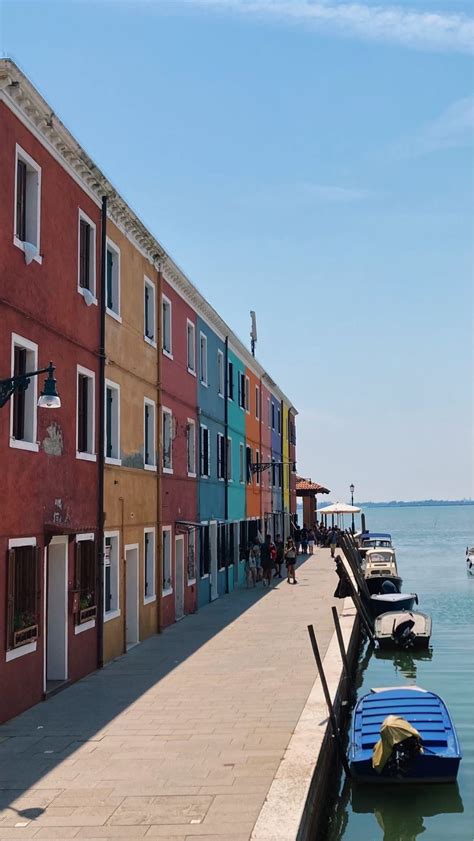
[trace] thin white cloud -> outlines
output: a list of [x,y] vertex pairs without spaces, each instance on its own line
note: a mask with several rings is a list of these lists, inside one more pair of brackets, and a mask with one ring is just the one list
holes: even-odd
[[344,187],[336,185],[328,185],[307,183],[301,186],[303,191],[308,197],[325,202],[334,203],[356,202],[371,198],[373,194],[369,191],[364,189],[356,189]]
[[375,42],[393,43],[419,49],[466,53],[474,53],[474,18],[463,14],[440,11],[420,11],[396,5],[390,6],[379,4],[343,2],[338,0],[273,0],[173,0],[177,4],[224,12],[233,12],[244,15],[295,23]]
[[431,122],[422,127],[418,134],[399,143],[395,148],[395,152],[404,157],[416,157],[445,149],[474,146],[474,97],[466,97],[452,103],[447,109]]

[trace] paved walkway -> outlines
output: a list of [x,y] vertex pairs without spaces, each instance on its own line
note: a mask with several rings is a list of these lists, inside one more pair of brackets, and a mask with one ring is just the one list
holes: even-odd
[[289,586],[284,580],[272,589],[241,590],[212,604],[137,647],[107,667],[0,727],[0,841],[21,838],[52,839],[156,838],[177,841],[248,841],[264,801],[314,682],[316,670],[305,625],[314,623],[323,657],[333,633],[332,604],[336,580],[329,550],[318,550],[314,556],[298,566],[298,586]]

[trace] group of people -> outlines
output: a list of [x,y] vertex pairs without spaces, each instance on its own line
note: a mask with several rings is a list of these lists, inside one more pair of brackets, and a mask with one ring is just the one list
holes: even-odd
[[282,566],[286,565],[286,575],[288,583],[296,584],[295,570],[297,551],[294,539],[290,536],[285,543],[278,534],[273,543],[271,535],[267,534],[263,542],[257,538],[248,545],[246,556],[246,572],[247,588],[251,585],[256,586],[258,580],[262,580],[263,586],[271,587],[273,578],[283,579]]
[[294,528],[294,538],[298,553],[313,555],[314,547],[330,547],[333,558],[338,542],[338,527],[334,526],[327,528],[324,524],[323,519],[318,526],[317,522],[314,527],[308,527],[305,525],[301,528]]

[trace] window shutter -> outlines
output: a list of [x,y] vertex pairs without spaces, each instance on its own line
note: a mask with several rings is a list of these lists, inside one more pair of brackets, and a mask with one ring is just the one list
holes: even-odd
[[19,240],[24,241],[26,240],[26,188],[27,168],[24,161],[18,160],[17,165],[17,194],[16,217],[16,234]]
[[[13,437],[18,440],[23,440],[25,436],[25,389],[20,388],[13,396]],[[26,373],[27,352],[25,348],[15,346],[14,351],[14,376],[20,376]]]
[[112,251],[109,248],[107,251],[107,307],[113,311],[114,306],[113,293],[113,261],[114,259]]
[[7,620],[6,635],[7,649],[11,649],[13,646],[14,620],[15,581],[15,557],[16,553],[15,549],[10,549],[8,552],[7,599]]

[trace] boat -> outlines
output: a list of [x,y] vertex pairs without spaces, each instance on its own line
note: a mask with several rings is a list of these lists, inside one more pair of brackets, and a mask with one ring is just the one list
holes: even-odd
[[474,547],[466,547],[466,561],[468,575],[469,574],[474,576]]
[[403,611],[398,610],[384,613],[378,616],[375,621],[374,634],[380,648],[385,649],[401,648],[406,650],[416,648],[428,648],[432,626],[431,617],[423,612]]
[[395,552],[392,548],[371,548],[366,551],[365,558],[362,564],[362,571],[367,584],[370,594],[379,594],[383,592],[382,587],[385,581],[390,581],[394,584],[396,592],[400,593],[403,581],[398,575]]
[[[418,605],[418,597],[416,593],[408,593],[388,592],[386,590],[380,594],[371,595],[369,601],[371,611],[374,618],[384,613],[396,611],[411,611],[416,603]],[[382,589],[387,587],[392,582],[384,582]]]
[[360,535],[359,542],[360,542],[359,551],[363,558],[368,548],[392,548],[392,539],[390,533],[385,533],[365,532]]
[[351,735],[350,756],[350,767],[353,778],[358,782],[395,784],[406,783],[438,783],[455,782],[461,758],[460,748],[454,725],[442,699],[434,693],[415,686],[402,686],[373,689],[359,700],[355,709]]

